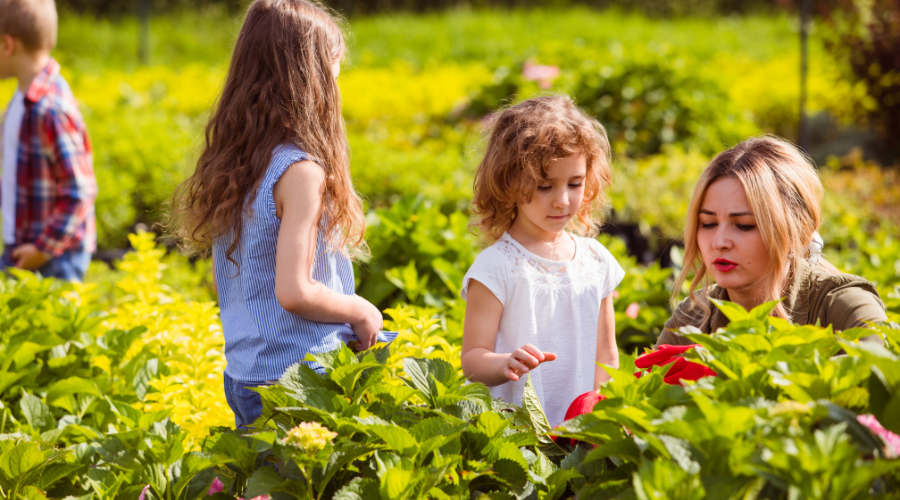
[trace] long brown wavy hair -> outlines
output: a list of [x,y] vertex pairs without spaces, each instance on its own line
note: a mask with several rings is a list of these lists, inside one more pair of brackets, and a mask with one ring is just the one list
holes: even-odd
[[324,203],[320,226],[331,247],[343,250],[348,246],[365,251],[363,239],[365,224],[362,204],[351,183],[346,133],[342,117],[340,92],[332,72],[333,63],[343,60],[346,49],[339,18],[322,6],[309,0],[256,0],[249,8],[235,46],[223,91],[205,132],[205,145],[194,172],[176,190],[173,196],[173,233],[196,252],[207,250],[214,239],[230,233],[235,236],[226,253],[229,259],[240,244],[243,224],[277,145],[293,144],[309,154],[326,170],[323,196]]
[[[763,136],[746,140],[718,154],[703,172],[695,187],[687,213],[684,231],[685,252],[684,257],[685,266],[676,280],[670,302],[674,307],[683,284],[692,273],[694,276],[689,286],[689,297],[692,308],[699,307],[703,312],[703,322],[710,316],[711,310],[704,293],[696,293],[711,284],[697,240],[700,210],[708,187],[717,180],[728,177],[737,179],[743,186],[750,208],[754,215],[769,257],[769,263],[763,281],[763,296],[759,297],[760,303],[780,299],[784,294],[785,280],[804,257],[806,249],[822,222],[820,203],[823,197],[823,187],[810,159],[791,143],[774,136]],[[787,319],[788,313],[781,302],[771,313],[775,316]]]
[[492,128],[485,156],[476,169],[473,187],[474,195],[472,211],[478,219],[474,225],[488,243],[494,242],[511,227],[518,213],[517,202],[523,196],[530,201],[536,186],[547,175],[546,168],[551,161],[577,154],[584,154],[586,162],[585,190],[582,204],[571,224],[575,231],[586,234],[596,231],[599,227],[594,217],[595,208],[603,201],[603,192],[611,183],[610,148],[605,129],[598,121],[588,116],[566,95],[548,95],[522,101],[499,114]]

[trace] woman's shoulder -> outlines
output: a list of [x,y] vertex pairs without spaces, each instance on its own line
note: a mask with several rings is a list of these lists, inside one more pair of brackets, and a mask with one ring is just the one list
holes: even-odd
[[874,284],[860,276],[842,272],[834,273],[830,272],[818,265],[810,266],[810,290],[821,290],[825,292],[838,289],[845,287],[859,287],[875,289]]
[[830,273],[819,266],[812,266],[807,290],[810,312],[824,324],[832,324],[837,331],[857,326],[863,326],[866,321],[878,322],[886,320],[885,307],[874,284],[862,277],[845,273]]
[[[716,299],[720,299],[722,294],[723,290],[715,284],[695,290],[693,294],[693,302],[689,296],[681,300],[673,312],[672,320],[676,319],[685,320],[691,320],[703,316],[703,312],[700,305],[700,303],[708,307],[716,307],[710,302],[710,298]],[[692,323],[688,322],[678,321],[684,324],[678,326],[683,326]]]
[[712,311],[716,309],[715,305],[711,303],[710,299],[727,300],[726,291],[714,284],[695,290],[693,294],[693,301],[688,297],[684,298],[675,308],[671,317],[666,323],[666,328],[676,329],[685,326],[694,326],[702,329],[700,323],[703,322],[704,318],[709,319],[703,308],[705,307]]

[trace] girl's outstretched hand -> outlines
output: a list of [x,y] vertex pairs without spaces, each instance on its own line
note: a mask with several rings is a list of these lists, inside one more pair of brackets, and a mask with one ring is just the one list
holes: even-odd
[[536,368],[542,363],[552,361],[557,359],[557,354],[549,352],[543,352],[531,344],[527,344],[509,354],[504,371],[506,378],[513,381],[518,381],[523,375]]
[[355,296],[359,301],[359,317],[356,321],[349,323],[352,329],[359,339],[357,346],[357,350],[365,350],[375,345],[377,341],[377,335],[383,325],[383,316],[377,307],[361,297]]

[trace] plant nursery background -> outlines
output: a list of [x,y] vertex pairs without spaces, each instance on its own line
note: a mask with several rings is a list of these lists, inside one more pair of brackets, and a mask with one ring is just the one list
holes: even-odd
[[[866,332],[799,326],[735,309],[727,332],[694,338],[703,347],[686,355],[718,372],[718,377],[683,386],[664,384],[664,368],[635,379],[634,359],[654,343],[670,312],[668,297],[682,258],[677,240],[694,183],[712,155],[747,137],[771,132],[800,142],[801,62],[798,2],[678,1],[434,4],[419,2],[336,2],[331,5],[349,15],[350,55],[339,79],[352,154],[352,180],[366,201],[370,257],[356,263],[357,292],[385,311],[387,328],[401,331],[393,345],[357,355],[346,349],[321,356],[325,377],[297,366],[263,394],[265,424],[254,433],[237,432],[222,390],[223,342],[209,260],[184,255],[156,241],[154,230],[176,185],[191,171],[202,145],[203,128],[219,93],[244,6],[225,2],[150,2],[149,31],[143,31],[136,2],[60,1],[59,43],[54,53],[81,106],[92,142],[97,180],[98,253],[83,284],[64,284],[19,271],[0,278],[0,496],[8,498],[387,498],[808,498],[900,498],[900,464],[887,431],[900,434],[900,329],[880,327],[884,349],[857,343]],[[473,171],[482,149],[485,117],[512,101],[547,92],[566,92],[604,124],[613,144],[613,184],[606,194],[602,240],[627,271],[614,304],[621,365],[594,412],[555,430],[570,439],[551,440],[536,397],[516,408],[491,399],[481,384],[466,384],[458,367],[465,304],[459,297],[462,276],[482,247],[468,227]],[[896,118],[900,104],[900,2],[814,2],[806,80],[807,146],[825,186],[825,257],[842,270],[874,281],[893,321],[900,321],[900,131]],[[335,434],[324,447],[297,447],[289,438],[302,422],[319,424]],[[557,67],[558,76],[536,81],[526,69],[538,65]],[[16,83],[0,81],[0,103],[7,103]],[[882,435],[865,426],[867,414],[885,426]]]

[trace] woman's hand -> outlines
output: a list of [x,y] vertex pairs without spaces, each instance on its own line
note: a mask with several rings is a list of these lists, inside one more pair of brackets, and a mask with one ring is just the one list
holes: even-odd
[[383,316],[377,307],[361,297],[355,296],[358,300],[359,314],[359,319],[350,323],[352,329],[359,339],[357,346],[357,350],[366,350],[377,343],[377,335],[382,328],[383,324]]
[[504,374],[508,380],[518,381],[523,375],[536,368],[542,363],[552,361],[557,359],[557,354],[549,352],[543,352],[531,344],[527,344],[509,354],[504,369]]

